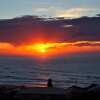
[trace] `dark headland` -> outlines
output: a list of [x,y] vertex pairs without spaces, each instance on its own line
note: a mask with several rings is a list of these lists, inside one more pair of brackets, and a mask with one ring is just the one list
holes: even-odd
[[33,87],[23,86],[7,85],[0,85],[0,100],[100,100],[100,86],[96,84],[92,84],[89,86],[84,88],[76,86],[72,86],[66,89],[64,89],[53,87]]

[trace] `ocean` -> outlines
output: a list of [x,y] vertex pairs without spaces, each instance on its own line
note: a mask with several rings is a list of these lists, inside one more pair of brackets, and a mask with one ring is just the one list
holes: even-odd
[[85,87],[83,86],[88,86],[93,83],[100,84],[100,55],[99,53],[97,54],[86,54],[74,55],[66,56],[68,55],[63,56],[50,58],[49,59],[45,58],[44,59],[25,56],[0,56],[0,84],[4,84],[19,85],[36,86],[45,87],[47,83],[48,78],[50,78],[54,81],[53,82],[54,87],[66,88],[71,86],[74,85],[80,86]]

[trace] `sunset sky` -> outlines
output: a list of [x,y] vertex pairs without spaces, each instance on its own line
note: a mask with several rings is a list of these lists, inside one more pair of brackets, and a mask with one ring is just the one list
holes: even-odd
[[[90,52],[100,52],[100,17],[95,15],[100,13],[100,0],[0,0],[0,51],[0,55],[24,55],[45,56],[55,55],[66,54],[79,53]],[[89,16],[87,17],[82,17],[84,16]],[[60,18],[60,17],[64,17],[65,18]]]

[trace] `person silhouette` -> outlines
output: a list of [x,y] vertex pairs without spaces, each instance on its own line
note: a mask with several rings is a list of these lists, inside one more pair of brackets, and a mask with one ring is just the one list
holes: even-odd
[[48,79],[47,87],[53,87],[52,80],[53,79]]

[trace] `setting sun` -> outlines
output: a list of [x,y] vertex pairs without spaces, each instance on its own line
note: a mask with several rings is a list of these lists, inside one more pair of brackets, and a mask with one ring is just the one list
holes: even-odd
[[35,46],[34,44],[34,48],[37,52],[38,51],[42,53],[44,53],[49,49],[49,45],[47,44],[36,44]]
[[43,53],[45,53],[47,51],[44,49],[39,50]]

